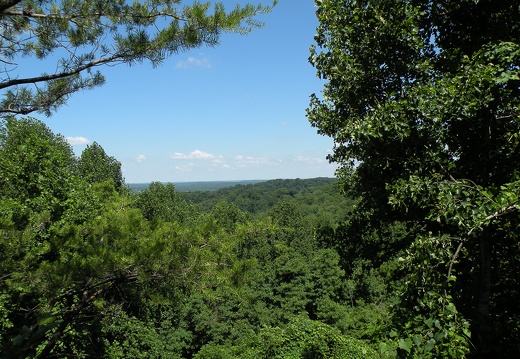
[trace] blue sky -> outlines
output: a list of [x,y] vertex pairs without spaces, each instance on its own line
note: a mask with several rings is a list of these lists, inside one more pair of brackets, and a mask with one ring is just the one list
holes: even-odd
[[[50,128],[68,138],[79,155],[87,143],[98,142],[108,154],[122,162],[123,174],[127,183],[158,181],[170,182],[290,178],[309,178],[321,176],[334,177],[335,166],[328,163],[326,156],[332,147],[332,140],[317,134],[304,116],[310,93],[319,93],[323,85],[316,77],[314,68],[308,63],[309,47],[312,43],[317,24],[313,0],[280,0],[273,12],[259,17],[266,25],[248,35],[226,34],[222,37],[220,46],[213,48],[201,48],[171,57],[155,70],[148,63],[130,67],[123,65],[101,69],[108,81],[102,87],[73,95],[65,106],[50,118],[39,116]],[[230,9],[236,2],[230,0],[223,3]],[[254,4],[261,1],[248,1]]]

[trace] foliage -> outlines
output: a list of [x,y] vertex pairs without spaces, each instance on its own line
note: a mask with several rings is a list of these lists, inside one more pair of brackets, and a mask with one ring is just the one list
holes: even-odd
[[[132,65],[146,60],[156,67],[168,56],[202,46],[216,46],[223,32],[247,33],[263,24],[255,20],[255,16],[271,11],[271,6],[237,5],[232,11],[226,11],[222,3],[194,3],[181,7],[178,0],[131,2],[115,0],[77,1],[66,0],[54,1],[15,0],[2,2],[0,6],[0,21],[4,30],[0,45],[2,49],[2,61],[5,65],[0,85],[4,98],[0,106],[0,114],[26,114],[36,111],[49,115],[66,101],[71,94],[81,90],[94,88],[104,83],[105,78],[96,68],[101,65],[127,64]],[[23,57],[31,57],[41,62],[47,72],[29,75],[30,71],[23,70]]]
[[[1,165],[0,241],[0,350],[4,358],[97,357],[114,358],[273,357],[376,357],[369,334],[361,334],[348,313],[349,296],[340,257],[335,248],[325,248],[316,236],[317,218],[328,218],[326,224],[334,227],[331,212],[342,202],[336,200],[336,187],[310,180],[314,188],[308,191],[304,181],[295,180],[294,196],[277,202],[255,217],[232,203],[221,201],[206,213],[201,213],[177,193],[173,184],[152,183],[147,190],[135,194],[115,189],[113,177],[120,164],[96,144],[89,147],[77,162],[66,141],[37,120],[7,118],[2,124],[0,143]],[[367,290],[378,296],[377,275],[367,277]],[[320,199],[322,215],[315,216],[313,196]],[[271,189],[287,181],[276,181]]]
[[[396,326],[390,338],[394,349],[404,356],[463,357],[472,346],[474,355],[495,356],[513,356],[518,350],[517,324],[512,324],[509,318],[518,318],[519,312],[510,312],[519,288],[515,283],[518,263],[511,262],[511,255],[518,256],[514,231],[518,226],[518,173],[519,92],[519,9],[515,1],[502,1],[499,5],[484,1],[385,1],[353,2],[316,0],[319,24],[316,37],[317,47],[312,47],[310,60],[325,83],[321,98],[313,94],[308,112],[309,121],[319,132],[334,138],[334,151],[330,158],[341,165],[338,175],[342,177],[348,194],[359,199],[356,214],[344,224],[342,243],[347,243],[348,257],[342,253],[343,260],[370,259],[375,269],[402,257],[404,261],[385,275],[394,286],[389,288],[398,299],[391,312]],[[324,231],[323,240],[340,237],[341,233]],[[393,230],[403,227],[403,236]],[[472,333],[469,339],[468,322]]]
[[82,179],[89,183],[100,183],[109,180],[113,181],[115,188],[119,189],[124,185],[124,181],[121,168],[121,163],[111,156],[108,156],[102,147],[98,143],[94,142],[92,144],[87,146],[82,152],[80,157],[77,160],[78,174]]
[[[1,348],[3,357],[46,357],[50,355],[97,355],[102,351],[100,319],[117,311],[118,307],[129,309],[125,303],[139,304],[132,292],[132,287],[138,286],[142,289],[159,278],[163,278],[162,282],[153,284],[154,292],[158,293],[175,283],[163,280],[183,263],[176,257],[182,253],[180,244],[172,254],[172,233],[158,230],[152,233],[138,210],[125,208],[126,199],[115,192],[112,184],[101,183],[91,186],[76,176],[75,159],[69,146],[61,136],[55,135],[42,123],[32,119],[9,119],[3,122],[0,151],[2,155],[1,202],[0,206],[1,256],[0,260],[2,337]],[[98,339],[91,342],[90,334]],[[143,262],[142,258],[149,258],[150,262]]]
[[209,217],[215,221],[218,227],[225,229],[228,233],[234,233],[238,226],[246,223],[249,217],[246,213],[240,210],[235,204],[231,203],[224,202],[220,202],[213,207],[209,215]]
[[295,203],[304,211],[304,215],[309,217],[317,225],[326,223],[332,225],[341,220],[347,215],[347,210],[350,206],[350,201],[342,196],[336,179],[330,178],[314,178],[310,179],[302,179],[272,180],[246,185],[241,184],[213,191],[180,192],[182,197],[198,206],[202,212],[208,212],[220,202],[226,202],[235,204],[241,210],[260,216],[266,213],[273,206],[282,201]]
[[15,198],[21,202],[30,201],[34,210],[39,211],[50,207],[65,199],[67,189],[70,187],[69,180],[69,174],[75,172],[72,149],[62,136],[54,135],[49,128],[39,121],[32,119],[17,120],[13,118],[7,118],[2,121],[0,132],[0,183],[2,196],[9,198]]
[[200,359],[223,358],[289,358],[293,359],[328,358],[341,359],[356,358],[380,358],[377,352],[359,340],[344,337],[336,330],[328,325],[310,320],[304,317],[296,317],[283,327],[270,327],[262,328],[259,333],[245,338],[241,345],[234,347],[225,347],[205,346],[194,358]]
[[62,220],[74,223],[93,218],[99,206],[89,187],[75,176],[76,170],[75,160],[71,147],[62,136],[53,134],[49,128],[39,121],[30,118],[24,119],[6,118],[2,123],[0,131],[0,212],[9,225],[19,230],[29,227],[36,229],[32,235],[37,236],[47,236],[50,228],[54,223]]
[[[400,356],[405,356],[465,358],[469,353],[468,339],[470,338],[469,322],[459,313],[450,294],[452,287],[452,283],[456,281],[456,276],[452,270],[453,252],[452,238],[445,236],[438,238],[432,236],[427,238],[418,238],[407,251],[407,256],[399,259],[402,265],[402,269],[407,275],[402,288],[397,291],[400,299],[393,309],[393,328],[390,333],[390,338],[398,352]],[[394,350],[386,344],[382,344],[382,350]]]
[[133,205],[140,209],[146,219],[150,221],[155,220],[160,220],[168,222],[183,222],[187,221],[197,213],[196,209],[185,201],[175,190],[175,186],[171,183],[163,184],[159,182],[152,182],[146,190],[139,192]]

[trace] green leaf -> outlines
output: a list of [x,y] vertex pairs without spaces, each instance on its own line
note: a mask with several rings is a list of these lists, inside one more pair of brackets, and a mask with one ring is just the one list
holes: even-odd
[[407,339],[400,339],[398,343],[399,348],[404,350],[410,353],[411,349],[413,344],[411,339],[409,338],[405,338]]
[[419,347],[422,343],[422,337],[418,335],[414,335],[413,338],[413,340],[416,346]]
[[433,339],[429,339],[427,343],[424,348],[425,352],[429,352],[429,351],[433,350],[433,349],[435,345],[435,340]]
[[48,325],[52,323],[56,320],[56,317],[50,313],[39,317],[38,320],[38,324],[39,326],[43,326]]
[[434,337],[435,341],[440,341],[444,338],[446,337],[446,332],[443,330],[439,331],[434,334]]

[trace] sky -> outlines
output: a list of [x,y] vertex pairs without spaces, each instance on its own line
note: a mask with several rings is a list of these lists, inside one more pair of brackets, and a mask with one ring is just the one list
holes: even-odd
[[[309,50],[318,24],[315,15],[315,9],[313,0],[280,0],[273,12],[257,17],[266,24],[248,35],[224,34],[218,47],[204,47],[170,57],[156,69],[146,63],[132,66],[122,65],[100,68],[107,80],[104,85],[93,90],[76,93],[51,117],[36,115],[54,131],[66,137],[78,156],[88,143],[96,142],[122,163],[123,175],[127,183],[250,180],[263,180],[285,178],[333,177],[336,166],[328,163],[326,157],[333,147],[332,139],[318,135],[305,116],[311,93],[319,94],[324,84],[316,76],[316,71],[308,62]],[[230,10],[237,1],[222,1]],[[254,4],[261,1],[248,0]]]

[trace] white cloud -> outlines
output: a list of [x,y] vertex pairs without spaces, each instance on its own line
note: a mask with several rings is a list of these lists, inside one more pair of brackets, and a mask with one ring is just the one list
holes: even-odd
[[175,159],[186,159],[188,158],[187,155],[183,154],[184,153],[175,152],[175,153],[170,155],[170,158]]
[[196,159],[194,160],[212,160],[217,161],[223,159],[223,156],[209,153],[198,150],[195,150],[188,154],[177,152],[169,156],[173,159],[190,160]]
[[86,138],[81,136],[78,136],[74,137],[67,137],[65,138],[68,143],[73,146],[80,145],[85,145],[91,143],[89,142],[91,141]]
[[315,164],[322,164],[328,162],[323,158],[316,158],[300,156],[298,156],[292,160],[296,162],[301,162]]
[[197,57],[191,56],[184,60],[181,60],[176,63],[176,68],[211,68],[212,66],[210,62],[204,54],[199,54]]
[[139,155],[135,158],[135,161],[138,163],[144,162],[147,159],[145,155],[141,154]]
[[253,166],[276,164],[282,161],[273,161],[270,159],[266,157],[257,157],[247,156],[237,155],[234,159],[238,167]]
[[212,154],[197,150],[194,151],[190,153],[191,158],[198,159],[212,159],[219,158],[222,156],[217,156],[213,154]]

